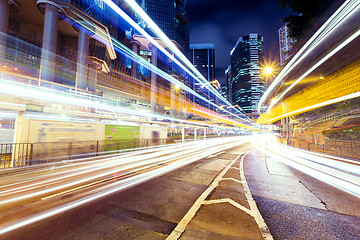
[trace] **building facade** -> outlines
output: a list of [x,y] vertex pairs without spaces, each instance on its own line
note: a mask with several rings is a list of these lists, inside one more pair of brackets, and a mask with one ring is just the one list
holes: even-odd
[[143,9],[149,16],[159,27],[167,36],[170,39],[175,41],[181,48],[185,56],[189,57],[190,32],[189,31],[189,22],[187,14],[185,10],[186,5],[186,1],[182,0],[135,0]]
[[279,40],[280,61],[280,66],[283,66],[288,61],[291,56],[292,58],[291,50],[294,44],[295,44],[295,40],[294,39],[290,37],[288,23],[286,23],[278,30]]
[[[209,83],[214,82],[215,78],[215,44],[190,44],[191,58],[191,62],[202,75],[207,79]],[[199,83],[194,83],[194,90],[201,95],[213,102],[214,97],[213,94],[204,88],[203,84]],[[195,102],[203,106],[208,108],[212,108],[209,103],[204,102],[200,99],[196,98]]]
[[231,72],[231,65],[229,65],[225,71],[225,75],[226,81],[225,85],[226,89],[225,94],[226,92],[226,98],[231,104],[232,102],[232,94],[231,81],[232,77]]
[[253,33],[239,38],[231,52],[231,79],[230,83],[232,104],[237,105],[247,114],[254,117],[258,117],[257,106],[262,95],[265,89],[265,84],[261,77],[261,64],[263,61],[263,37],[255,33]]

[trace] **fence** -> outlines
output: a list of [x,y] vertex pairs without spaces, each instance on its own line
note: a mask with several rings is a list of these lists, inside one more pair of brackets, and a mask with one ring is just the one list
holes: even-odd
[[334,156],[355,159],[360,159],[360,142],[358,141],[335,140],[326,140],[322,142],[316,142],[303,141],[295,139],[288,139],[282,138],[280,141],[285,144],[294,147],[310,151],[317,152]]
[[67,160],[84,158],[87,157],[98,156],[115,153],[122,151],[130,151],[139,148],[174,143],[174,140],[170,138],[166,139],[155,139],[117,140],[89,141],[67,142],[18,143],[6,143],[0,144],[0,168],[5,168],[27,166],[37,164],[56,162]]

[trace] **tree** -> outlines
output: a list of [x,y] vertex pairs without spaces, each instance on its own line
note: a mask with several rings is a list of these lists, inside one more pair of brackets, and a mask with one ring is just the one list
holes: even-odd
[[312,27],[315,22],[321,15],[335,0],[278,0],[281,8],[288,6],[297,14],[295,15],[291,14],[282,20],[289,23],[290,31],[290,36],[298,40],[303,36],[306,31]]

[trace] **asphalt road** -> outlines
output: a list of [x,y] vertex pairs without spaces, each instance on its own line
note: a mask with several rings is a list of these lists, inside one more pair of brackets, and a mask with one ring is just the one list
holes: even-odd
[[254,198],[263,217],[269,228],[274,239],[295,239],[328,240],[332,239],[345,240],[355,240],[360,239],[360,199],[356,197],[287,166],[253,149],[248,155],[245,162],[246,176],[249,185]]
[[[30,224],[18,229],[2,234],[1,239],[88,239],[263,239],[264,229],[260,222],[257,209],[253,207],[255,203],[246,198],[240,174],[240,162],[245,151],[251,147],[250,143],[243,143],[238,146],[215,153],[169,173],[126,190],[122,191],[51,217]],[[31,205],[27,205],[23,208],[31,208]]]
[[[128,189],[104,197],[57,215],[52,216],[1,235],[0,239],[37,239],[62,239],[165,239],[169,240],[176,239],[290,239],[360,239],[360,199],[286,166],[282,163],[255,150],[250,143],[239,143],[238,146],[219,151],[183,167]],[[23,206],[25,211],[40,206],[28,204]]]

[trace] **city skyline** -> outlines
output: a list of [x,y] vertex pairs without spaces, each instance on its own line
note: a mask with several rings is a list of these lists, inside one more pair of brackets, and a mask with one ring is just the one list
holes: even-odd
[[225,71],[230,62],[230,52],[233,47],[240,36],[244,36],[249,34],[255,32],[264,37],[264,51],[265,59],[277,59],[279,62],[279,51],[278,30],[284,23],[280,20],[291,13],[290,8],[279,8],[279,4],[277,0],[269,1],[264,0],[258,1],[255,5],[251,2],[243,2],[227,0],[221,2],[213,0],[207,1],[205,0],[187,1],[186,9],[190,17],[190,44],[209,42],[209,38],[216,46],[216,78],[225,84]]

